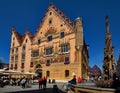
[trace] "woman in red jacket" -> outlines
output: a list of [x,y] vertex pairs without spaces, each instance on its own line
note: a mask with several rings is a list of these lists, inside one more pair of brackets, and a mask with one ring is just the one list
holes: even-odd
[[78,77],[78,83],[81,83],[82,82],[82,78]]

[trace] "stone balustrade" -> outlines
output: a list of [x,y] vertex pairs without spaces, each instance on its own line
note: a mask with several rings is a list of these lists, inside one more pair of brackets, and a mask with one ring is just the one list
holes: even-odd
[[68,93],[72,93],[70,91],[72,91],[75,93],[117,93],[117,91],[120,91],[120,90],[118,90],[110,88],[100,88],[93,86],[87,86],[75,85],[71,85],[70,90],[69,92],[68,90]]

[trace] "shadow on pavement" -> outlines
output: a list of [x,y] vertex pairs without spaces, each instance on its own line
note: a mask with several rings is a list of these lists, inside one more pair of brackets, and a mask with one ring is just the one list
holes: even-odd
[[33,90],[27,90],[23,91],[25,90],[21,91],[17,91],[7,92],[4,93],[67,93],[62,91],[63,90],[58,89],[57,91],[55,90],[52,89],[54,88],[47,88],[44,90],[39,89]]

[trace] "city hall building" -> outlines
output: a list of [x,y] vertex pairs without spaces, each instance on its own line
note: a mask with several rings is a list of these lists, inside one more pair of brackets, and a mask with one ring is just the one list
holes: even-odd
[[48,8],[43,18],[34,35],[32,36],[28,30],[26,30],[24,35],[19,34],[15,29],[16,28],[12,27],[11,43],[10,50],[10,62],[9,69],[23,72],[27,72],[36,73],[39,77],[43,77],[46,76],[47,78],[59,80],[68,80],[72,78],[72,75],[76,75],[78,77],[86,78],[88,75],[88,47],[85,42],[83,32],[83,20],[80,18],[76,18],[74,22],[71,22],[69,18],[65,17],[67,16],[61,12],[56,6],[51,3]]

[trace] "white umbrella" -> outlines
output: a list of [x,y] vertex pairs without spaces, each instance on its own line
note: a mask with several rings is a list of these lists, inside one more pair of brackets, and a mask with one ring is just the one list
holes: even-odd
[[16,74],[20,74],[21,72],[22,71],[12,70],[5,70],[2,72],[7,73],[11,73],[12,75],[12,73]]
[[27,72],[25,72],[21,74],[31,75],[34,75],[36,73]]

